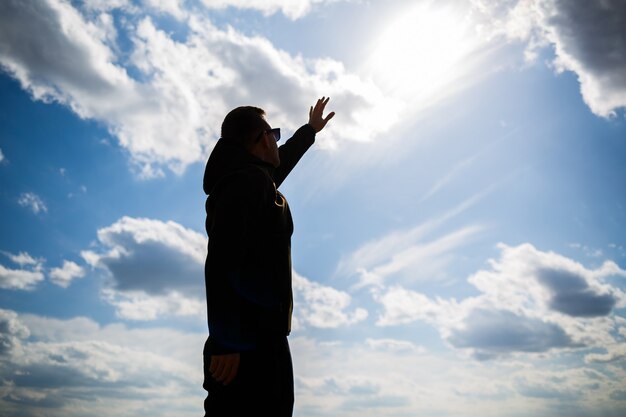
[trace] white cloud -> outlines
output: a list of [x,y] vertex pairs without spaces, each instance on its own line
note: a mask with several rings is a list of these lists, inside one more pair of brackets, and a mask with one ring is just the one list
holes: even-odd
[[366,345],[374,350],[381,350],[385,351],[401,353],[422,354],[427,351],[422,347],[418,346],[411,342],[403,340],[391,339],[377,339],[369,338],[364,341]]
[[441,313],[442,307],[423,294],[403,288],[399,286],[395,286],[385,289],[384,293],[377,290],[372,291],[376,301],[383,305],[384,309],[384,313],[378,319],[377,324],[383,326],[396,325],[409,323],[418,320],[433,322]]
[[132,4],[132,0],[83,0],[82,5],[86,10],[99,12],[104,11],[109,11],[115,9],[120,9],[129,10]]
[[[443,352],[428,351],[406,340],[370,336],[364,340],[322,342],[303,337],[290,337],[296,383],[296,413],[303,416],[338,415],[346,417],[388,415],[430,415],[436,412],[454,416],[477,415],[496,417],[504,410],[513,414],[552,415],[555,409],[574,407],[586,415],[618,415],[624,404],[612,399],[622,387],[626,372],[619,367],[603,370],[597,368],[611,364],[596,363],[588,367],[583,364],[566,369],[560,364],[532,358],[519,361],[477,362]],[[2,380],[0,408],[32,417],[44,406],[51,417],[83,415],[86,408],[100,416],[133,416],[142,411],[157,416],[198,414],[201,410],[204,392],[199,388],[202,381],[201,353],[205,335],[161,327],[132,329],[120,324],[100,325],[85,316],[64,320],[0,310],[0,369]]]
[[618,342],[605,346],[604,345],[605,353],[591,353],[585,356],[585,362],[590,363],[608,363],[620,361],[626,359],[626,343],[623,339]]
[[187,17],[187,13],[184,9],[184,5],[183,4],[185,0],[142,0],[142,3],[146,6],[155,10],[159,12],[169,14],[178,19],[182,20]]
[[12,262],[17,264],[21,266],[34,265],[39,265],[43,263],[43,259],[36,259],[26,252],[21,252],[16,255],[8,252],[2,251],[2,253],[6,255]]
[[298,331],[300,327],[309,325],[314,327],[323,328],[334,328],[342,326],[350,325],[365,319],[368,314],[366,310],[362,308],[357,308],[350,312],[344,311],[350,306],[351,300],[351,296],[347,293],[309,280],[294,271],[293,276],[294,306],[294,329]]
[[67,288],[74,279],[84,277],[85,273],[85,269],[74,262],[65,260],[64,259],[62,267],[53,268],[48,275],[53,283],[62,287]]
[[8,310],[0,309],[0,356],[3,356],[11,352],[19,346],[21,339],[24,339],[30,336],[29,329],[17,318],[17,314],[15,312]]
[[110,287],[103,293],[105,299],[115,306],[119,316],[135,320],[152,320],[163,315],[199,315],[203,313],[204,297],[203,265],[206,255],[206,237],[202,234],[186,228],[176,223],[142,218],[123,217],[112,225],[98,230],[99,249],[81,252],[86,262],[92,266],[108,271],[111,281]]
[[[91,413],[103,416],[134,416],[142,410],[153,415],[165,415],[169,412],[179,415],[191,415],[200,411],[202,402],[201,391],[202,376],[201,353],[204,336],[167,329],[144,329],[132,330],[119,325],[100,326],[87,318],[59,320],[35,316],[19,316],[12,311],[0,310],[0,368],[2,376],[0,407],[11,415],[38,416],[43,408],[49,416],[80,416],[88,408]],[[164,411],[162,401],[157,399],[167,400],[167,411]]]
[[482,270],[472,275],[468,280],[481,291],[490,302],[500,307],[506,307],[525,314],[540,314],[546,312],[573,317],[596,317],[608,315],[614,307],[622,307],[626,301],[626,295],[616,287],[604,282],[604,278],[611,276],[626,276],[626,272],[610,261],[605,262],[600,268],[589,270],[579,263],[556,253],[539,251],[530,244],[524,244],[512,248],[500,243],[501,256],[500,260],[490,260],[491,271]]
[[208,8],[213,9],[222,9],[228,7],[234,7],[242,9],[252,9],[257,10],[267,16],[279,12],[281,12],[290,19],[295,20],[303,17],[310,12],[312,8],[315,4],[330,3],[336,2],[341,0],[202,0],[203,4]]
[[[308,59],[279,50],[265,38],[245,36],[232,28],[220,30],[208,20],[194,13],[185,22],[188,33],[186,40],[176,40],[144,15],[136,14],[129,24],[119,27],[114,24],[111,15],[103,13],[82,14],[68,3],[55,0],[29,2],[1,2],[0,11],[0,64],[39,100],[60,102],[68,106],[80,117],[102,121],[128,151],[140,174],[147,177],[163,175],[163,166],[180,173],[189,164],[205,160],[217,137],[222,119],[229,110],[239,105],[252,103],[265,108],[272,123],[293,130],[306,122],[309,105],[321,95],[332,96],[332,108],[341,114],[325,132],[321,143],[330,146],[340,140],[368,140],[394,123],[393,103],[372,84],[345,70],[341,63],[330,59]],[[117,30],[123,30],[132,41],[131,50],[122,57],[115,42]],[[127,68],[132,68],[138,79],[130,77]],[[92,4],[94,10],[103,9],[97,4]],[[162,2],[160,6],[180,4]]]
[[29,290],[34,289],[37,283],[41,282],[44,278],[44,274],[40,271],[34,271],[19,269],[13,269],[7,268],[0,264],[0,288],[8,289]]
[[0,164],[5,158],[3,153],[1,148],[0,150]]
[[[324,58],[310,58],[287,53],[260,36],[247,36],[233,28],[219,29],[201,13],[190,13],[189,5],[179,0],[145,0],[143,10],[129,1],[104,2],[92,0],[78,6],[58,0],[34,1],[4,1],[0,7],[0,65],[11,74],[38,100],[57,101],[68,106],[80,117],[103,122],[129,153],[134,168],[144,177],[165,175],[164,168],[180,173],[190,164],[205,160],[219,134],[219,127],[225,114],[235,106],[252,103],[265,107],[272,122],[292,131],[305,121],[309,104],[322,95],[332,96],[331,107],[339,114],[320,137],[320,145],[333,148],[346,141],[369,141],[389,129],[417,107],[410,102],[436,84],[420,79],[428,88],[410,86],[391,71],[385,59],[378,59],[381,73],[401,86],[394,92],[377,81],[373,82],[365,69],[359,74],[348,71],[340,61]],[[463,47],[457,47],[453,37],[445,41],[463,65],[450,64],[448,54],[436,55],[451,70],[465,69],[439,91],[450,92],[471,84],[488,72],[468,62],[481,61],[489,41],[502,36],[527,42],[530,49],[553,44],[557,55],[556,68],[577,72],[585,100],[596,114],[608,116],[626,103],[625,56],[617,47],[623,40],[619,18],[623,12],[616,0],[600,2],[566,2],[553,0],[495,3],[485,0],[473,0],[474,13],[467,16],[445,11],[428,11],[452,28],[460,28],[472,19],[484,33],[458,33]],[[229,6],[254,9],[270,15],[279,11],[291,18],[303,17],[315,3],[329,3],[315,0],[289,1],[224,0],[205,4],[209,9]],[[146,13],[169,13],[180,20],[185,37],[175,37],[161,28]],[[120,9],[129,18],[117,21],[112,17],[113,9]],[[119,47],[119,30],[132,44]],[[423,60],[413,57],[408,68],[423,66]],[[434,101],[430,95],[420,103],[430,107]],[[435,75],[448,74],[449,70],[440,70]],[[399,57],[407,57],[400,48]],[[411,69],[407,76],[415,78]]]
[[432,299],[423,294],[397,286],[373,290],[372,295],[385,308],[377,323],[384,326],[401,324],[419,320],[432,324],[451,346],[467,350],[482,359],[518,352],[546,352],[554,349],[610,346],[616,343],[613,335],[620,325],[613,311],[626,305],[626,294],[616,286],[608,284],[607,277],[626,277],[626,272],[609,260],[597,269],[589,269],[570,259],[552,252],[541,252],[528,243],[515,247],[499,245],[501,259],[489,261],[491,269],[481,270],[470,276],[468,280],[481,294],[458,301],[453,299]]
[[48,208],[44,202],[37,194],[30,192],[26,192],[21,194],[18,200],[18,203],[20,206],[28,208],[34,212],[32,213],[38,214],[41,212],[47,212]]
[[475,7],[485,18],[484,24],[496,33],[500,33],[512,39],[521,40],[527,44],[526,57],[530,60],[536,59],[539,50],[548,46],[554,49],[555,57],[553,64],[557,71],[572,71],[578,76],[584,101],[595,114],[605,117],[613,116],[617,110],[626,107],[626,54],[623,44],[626,40],[626,34],[623,29],[626,7],[622,0],[582,1],[548,0],[512,1],[495,3],[488,0],[473,0]]
[[[623,410],[623,403],[611,400],[608,396],[622,385],[626,373],[620,367],[605,373],[583,365],[565,369],[561,365],[531,358],[520,361],[477,362],[455,355],[410,348],[410,343],[400,340],[370,339],[365,342],[324,343],[304,338],[296,338],[291,341],[296,377],[297,415],[315,416],[328,415],[357,416],[404,415],[443,415],[458,416],[477,415],[495,417],[502,415],[502,410],[511,415],[559,415],[565,409],[576,409],[581,415],[595,415]],[[401,349],[396,346],[408,346]]]
[[[184,227],[174,222],[164,222],[152,219],[124,217],[111,225],[98,230],[98,248],[81,252],[84,261],[93,267],[107,271],[111,283],[102,291],[103,298],[115,307],[119,317],[132,320],[153,320],[168,316],[204,316],[206,309],[204,282],[204,268],[207,240],[204,235]],[[368,315],[361,307],[348,311],[352,300],[349,294],[304,278],[294,271],[293,280],[295,312],[294,327],[307,326],[330,328],[349,325],[362,320]]]
[[13,269],[0,265],[0,288],[19,290],[33,290],[39,282],[44,281],[43,266],[44,260],[34,258],[26,252],[21,252],[16,255],[4,251],[0,251],[5,255],[14,263],[20,266],[20,269]]
[[[176,290],[169,291],[162,295],[149,294],[144,291],[139,290],[123,291],[117,291],[113,289],[105,289],[102,294],[105,300],[115,307],[118,317],[130,320],[144,321],[149,320],[155,320],[163,317],[172,316],[194,316],[199,317],[205,315],[206,307],[206,301],[199,296],[204,294],[200,293],[195,297],[182,294]],[[198,280],[202,280],[202,276],[198,275]]]

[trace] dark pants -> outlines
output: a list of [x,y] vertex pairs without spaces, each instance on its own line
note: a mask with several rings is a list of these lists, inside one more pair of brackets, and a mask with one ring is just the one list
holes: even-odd
[[283,337],[268,343],[257,350],[241,352],[241,359],[237,375],[231,383],[225,386],[215,381],[209,373],[210,359],[210,353],[205,348],[204,357],[204,389],[208,391],[208,395],[204,403],[205,417],[223,417],[269,415],[279,417],[292,417],[294,398],[294,386],[292,362],[287,338]]

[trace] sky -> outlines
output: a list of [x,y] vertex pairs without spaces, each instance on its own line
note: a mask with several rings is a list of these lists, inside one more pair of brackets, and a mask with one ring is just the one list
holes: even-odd
[[295,225],[292,247],[295,306],[291,346],[294,363],[297,417],[338,416],[623,416],[626,412],[626,118],[626,5],[623,0],[570,1],[560,0],[109,0],[4,0],[0,5],[0,415],[12,416],[190,416],[202,414],[202,349],[207,333],[203,275],[206,242],[202,173],[226,112],[239,105],[260,105],[285,139],[307,121],[309,107],[321,96],[331,97],[327,109],[337,113],[281,188],[290,203]]

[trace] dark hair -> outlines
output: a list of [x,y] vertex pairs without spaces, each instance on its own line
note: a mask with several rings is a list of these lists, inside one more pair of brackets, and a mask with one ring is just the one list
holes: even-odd
[[249,143],[251,136],[258,131],[266,128],[267,124],[264,119],[265,111],[260,108],[252,106],[241,106],[230,111],[225,117],[221,127],[221,137],[229,141],[245,146]]

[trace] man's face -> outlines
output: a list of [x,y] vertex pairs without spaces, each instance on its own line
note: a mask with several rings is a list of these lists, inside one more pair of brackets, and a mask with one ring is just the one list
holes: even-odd
[[269,163],[276,167],[280,166],[280,159],[278,149],[277,141],[275,136],[270,132],[271,126],[266,122],[266,129],[262,133],[262,137],[259,144],[260,145],[261,157],[264,161]]

